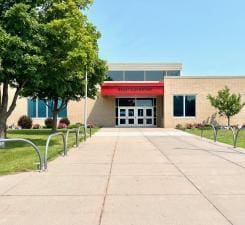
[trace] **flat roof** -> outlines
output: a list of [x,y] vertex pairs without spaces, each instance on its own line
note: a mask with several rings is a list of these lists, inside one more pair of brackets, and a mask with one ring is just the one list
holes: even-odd
[[160,71],[158,70],[163,71],[182,70],[182,63],[108,63],[109,70],[114,71]]
[[245,75],[239,75],[241,76],[235,75],[236,76],[230,75],[221,76],[217,75],[200,75],[196,76],[198,75],[193,76],[187,75],[189,76],[183,75],[181,76],[165,76],[164,79],[245,79]]

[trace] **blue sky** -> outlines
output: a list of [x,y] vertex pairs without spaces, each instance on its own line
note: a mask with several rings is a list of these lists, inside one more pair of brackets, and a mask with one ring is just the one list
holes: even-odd
[[99,42],[100,48],[100,54],[102,58],[109,62],[179,62],[183,63],[183,74],[188,75],[245,75],[245,0],[150,0],[96,0],[88,13],[89,18],[97,27],[102,34],[102,38]]

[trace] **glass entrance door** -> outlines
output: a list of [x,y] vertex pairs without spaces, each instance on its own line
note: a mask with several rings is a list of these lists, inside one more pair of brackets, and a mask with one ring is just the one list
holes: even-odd
[[117,98],[116,101],[116,126],[123,127],[156,127],[157,123],[156,122],[156,114],[157,116],[156,109],[156,98]]
[[131,127],[132,126],[137,126],[141,127],[154,126],[154,111],[153,107],[119,107],[118,114],[119,126]]
[[153,107],[145,107],[143,108],[137,108],[137,125],[140,126],[153,126],[154,124]]
[[119,111],[118,119],[119,117],[119,125],[122,126],[134,126],[135,124],[135,108],[133,107],[120,107],[118,113]]

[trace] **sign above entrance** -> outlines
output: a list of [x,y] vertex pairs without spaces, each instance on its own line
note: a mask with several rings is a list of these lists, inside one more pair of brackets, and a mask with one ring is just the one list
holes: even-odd
[[105,82],[102,86],[101,91],[101,95],[104,96],[160,96],[164,95],[164,83],[162,82]]

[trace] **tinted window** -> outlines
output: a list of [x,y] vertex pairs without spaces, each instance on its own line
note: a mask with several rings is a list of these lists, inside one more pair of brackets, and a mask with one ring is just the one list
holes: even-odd
[[180,76],[180,71],[167,71],[167,76]]
[[40,100],[38,100],[38,117],[44,118],[43,117],[45,118],[46,116],[46,105],[44,101]]
[[124,80],[123,75],[123,71],[109,71],[108,74],[109,80],[112,81],[123,81]]
[[186,96],[185,99],[185,116],[191,116],[191,117],[195,116],[196,112],[196,100],[195,96]]
[[135,106],[135,99],[131,98],[120,98],[119,101],[119,106]]
[[139,106],[153,106],[153,99],[145,99],[141,98],[143,99],[137,99],[137,101],[136,105]]
[[184,116],[184,111],[183,106],[184,100],[184,96],[174,96],[174,116],[179,117]]
[[125,81],[144,81],[144,71],[125,71]]
[[165,75],[165,72],[163,71],[146,71],[146,81],[158,81],[162,80]]
[[32,118],[35,118],[36,116],[36,100],[28,99],[28,116]]

